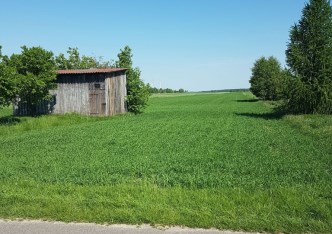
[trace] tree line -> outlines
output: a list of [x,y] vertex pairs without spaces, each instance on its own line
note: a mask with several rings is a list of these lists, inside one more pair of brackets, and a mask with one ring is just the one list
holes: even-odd
[[159,88],[153,87],[148,83],[147,85],[150,93],[152,94],[155,93],[184,93],[189,91],[187,90],[183,90],[185,89],[181,88],[177,90],[169,88]]
[[250,80],[251,85],[250,89],[254,95],[264,100],[276,100],[280,102],[280,109],[287,113],[301,113],[308,114],[313,113],[332,114],[332,8],[329,0],[310,0],[305,6],[302,12],[302,16],[298,23],[291,27],[289,43],[287,44],[286,57],[287,68],[282,68],[278,60],[274,57],[261,57],[254,63]]
[[226,93],[231,92],[247,92],[251,90],[244,88],[240,88],[238,89],[228,89],[214,90],[200,91],[200,92],[205,93],[209,93],[224,92],[228,92]]
[[40,102],[45,100],[49,100],[50,96],[49,91],[56,88],[55,83],[56,75],[56,71],[60,69],[79,69],[100,68],[117,67],[128,68],[126,73],[127,77],[127,105],[128,111],[135,113],[141,113],[147,104],[150,93],[149,86],[144,83],[140,76],[141,72],[138,67],[133,67],[132,59],[133,55],[129,46],[126,46],[117,54],[118,60],[114,61],[105,61],[100,57],[98,58],[90,56],[81,56],[77,48],[68,48],[66,57],[62,52],[58,56],[54,56],[53,52],[46,50],[41,47],[33,47],[21,46],[22,50],[20,54],[13,54],[9,56],[1,54],[2,48],[0,45],[0,108],[14,103],[20,100],[26,101],[29,106],[31,111],[31,115],[35,114],[36,105]]

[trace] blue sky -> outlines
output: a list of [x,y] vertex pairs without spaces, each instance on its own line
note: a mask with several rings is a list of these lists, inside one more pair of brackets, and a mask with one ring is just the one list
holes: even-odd
[[255,60],[262,56],[275,56],[285,66],[285,51],[289,35],[289,28],[299,20],[306,0],[135,0],[97,0],[91,1],[50,0],[8,1],[2,0],[0,11],[0,43],[3,47],[3,53],[9,55],[20,52],[20,45],[40,46],[57,54],[66,52],[68,47],[77,47],[82,55],[103,56],[105,60],[115,59],[120,49],[127,45],[132,48],[134,65],[141,69],[143,80],[157,87],[161,86],[176,89],[182,88],[192,91],[209,90],[233,88],[248,88],[251,68]]

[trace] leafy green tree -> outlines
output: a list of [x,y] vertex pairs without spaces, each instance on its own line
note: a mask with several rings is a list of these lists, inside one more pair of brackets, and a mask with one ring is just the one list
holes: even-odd
[[127,105],[128,111],[132,112],[136,114],[141,113],[147,104],[150,95],[149,88],[141,79],[140,76],[141,73],[139,68],[133,68],[132,59],[133,55],[131,50],[129,46],[125,46],[124,49],[121,49],[118,55],[118,59],[116,62],[116,67],[128,68],[126,75],[127,77]]
[[97,58],[95,57],[87,56],[83,55],[81,59],[80,68],[81,69],[98,68],[106,68],[113,67],[113,62],[111,61],[103,61],[102,57]]
[[25,46],[21,46],[22,50],[21,54],[13,54],[7,62],[7,66],[16,70],[15,81],[17,85],[17,93],[22,101],[27,103],[29,107],[30,115],[36,115],[36,105],[40,102],[44,100],[48,100],[50,97],[49,90],[54,89],[54,81],[56,77],[56,73],[55,72],[56,68],[53,53],[44,49],[40,47],[33,47],[29,48]]
[[10,105],[16,96],[17,90],[16,78],[17,76],[16,71],[15,69],[8,66],[6,64],[3,58],[1,48],[2,50],[2,46],[0,46],[0,108],[6,106]]
[[[55,58],[55,62],[58,69],[81,69],[81,62],[82,64],[81,58],[79,53],[78,48],[74,47],[76,48],[69,47],[67,51],[68,56],[68,60],[63,53],[61,53],[57,56]],[[86,60],[85,63],[87,62]]]
[[79,65],[80,69],[99,68],[97,67],[99,67],[98,60],[97,62],[96,58],[88,56],[82,56],[80,66]]
[[78,49],[79,48],[73,48],[69,47],[67,51],[68,56],[68,60],[63,53],[60,53],[55,59],[56,65],[58,69],[80,69],[99,68],[103,68],[112,67],[113,65],[112,61],[103,61],[102,57],[96,58],[97,57],[85,56],[86,55],[80,56]]
[[252,75],[249,81],[251,85],[250,89],[253,94],[259,98],[266,100],[277,100],[281,98],[282,90],[284,81],[284,77],[283,70],[280,64],[276,58],[272,57],[268,58],[262,57],[256,61],[252,69]]
[[68,69],[79,69],[81,68],[80,64],[81,66],[81,60],[79,52],[77,47],[73,48],[69,47],[68,51],[67,52],[69,56],[68,63]]
[[69,61],[66,59],[64,54],[62,53],[59,54],[59,55],[55,57],[55,61],[57,69],[62,70],[70,69],[69,68]]
[[286,111],[298,113],[321,113],[332,114],[332,8],[329,0],[311,0],[305,6],[302,12],[302,17],[298,23],[291,27],[290,34],[290,39],[286,52],[287,62],[293,77],[289,82],[288,86],[293,88],[288,90],[285,103]]

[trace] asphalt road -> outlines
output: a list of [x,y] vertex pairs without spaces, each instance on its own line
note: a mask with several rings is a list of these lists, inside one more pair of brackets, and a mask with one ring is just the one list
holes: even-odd
[[85,223],[68,223],[58,222],[36,221],[16,221],[0,220],[0,234],[68,234],[91,234],[89,233],[98,234],[157,234],[225,234],[247,234],[244,232],[220,231],[221,230],[211,229],[208,230],[204,229],[193,229],[177,227],[172,227],[168,228],[164,227],[159,227],[155,228],[148,225],[142,225],[138,226],[132,225],[104,225]]

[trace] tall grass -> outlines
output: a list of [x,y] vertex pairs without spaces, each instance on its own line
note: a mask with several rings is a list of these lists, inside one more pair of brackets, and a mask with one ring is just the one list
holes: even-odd
[[[279,116],[272,113],[271,107],[254,99],[250,93],[234,93],[230,94],[201,94],[177,96],[154,96],[146,112],[141,115],[127,115],[108,118],[94,118],[75,115],[59,116],[47,116],[19,121],[14,125],[0,127],[9,131],[0,134],[0,176],[2,187],[0,191],[0,215],[7,217],[24,217],[103,222],[153,223],[266,231],[301,232],[329,232],[332,228],[332,206],[331,195],[332,167],[331,116]],[[25,128],[28,122],[37,127]]]
[[70,113],[63,115],[46,115],[35,117],[27,117],[29,116],[22,117],[12,116],[12,107],[7,107],[0,110],[0,136],[3,136],[17,134],[21,134],[28,131],[44,129],[60,126],[74,125],[77,124],[107,120],[110,118],[105,117],[89,116],[85,116],[74,113]]

